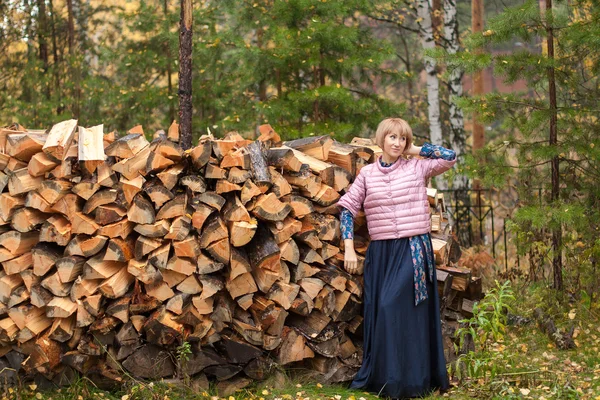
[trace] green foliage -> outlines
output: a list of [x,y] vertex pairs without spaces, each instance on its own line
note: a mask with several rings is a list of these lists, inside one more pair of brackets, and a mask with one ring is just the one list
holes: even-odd
[[454,346],[456,351],[466,348],[469,340],[473,340],[476,349],[467,351],[459,356],[455,363],[451,367],[451,373],[455,372],[458,378],[462,380],[463,374],[472,378],[486,377],[488,373],[493,377],[497,373],[495,364],[490,362],[493,357],[489,350],[490,343],[503,340],[506,330],[507,312],[511,310],[511,302],[515,300],[514,294],[509,280],[502,284],[496,281],[496,287],[489,290],[481,301],[474,304],[473,309],[473,316],[469,319],[460,320],[461,325],[456,331],[455,335],[458,340],[458,344]]
[[[536,249],[544,249],[546,266],[552,255],[548,251],[552,230],[560,227],[564,233],[560,251],[566,254],[565,275],[577,292],[581,285],[594,279],[592,262],[576,255],[589,248],[588,256],[597,251],[597,239],[600,227],[600,187],[597,183],[600,173],[598,102],[600,95],[600,40],[600,3],[596,0],[581,0],[568,4],[563,0],[555,1],[551,11],[541,10],[538,1],[529,0],[508,9],[487,21],[484,33],[468,35],[465,41],[466,50],[455,55],[438,54],[451,69],[458,65],[469,72],[491,67],[495,76],[510,84],[523,79],[527,84],[527,93],[508,93],[492,92],[480,97],[464,97],[460,103],[466,113],[477,112],[482,121],[492,128],[486,134],[487,146],[477,155],[468,159],[465,168],[469,176],[478,178],[486,185],[501,187],[508,181],[516,182],[520,203],[510,230],[519,237],[519,249],[522,255]],[[549,101],[549,68],[554,68],[557,97],[557,122],[558,144],[550,146],[548,139],[552,112]],[[558,156],[560,191],[558,198],[551,202],[551,160]],[[555,56],[553,60],[548,57],[545,43],[548,25],[553,27]],[[513,51],[498,51],[497,49],[511,47]]]
[[497,341],[503,338],[505,332],[506,324],[507,312],[511,310],[510,302],[516,300],[509,280],[501,284],[496,280],[496,287],[490,289],[485,296],[480,302],[476,302],[473,307],[473,316],[469,319],[461,320],[461,326],[456,332],[456,336],[459,340],[458,348],[463,348],[466,342],[465,341],[468,336],[476,343],[478,348],[483,350],[487,349],[488,340],[492,340]]
[[[231,130],[248,131],[263,123],[271,123],[285,139],[313,134],[330,134],[339,138],[358,135],[373,129],[384,116],[397,115],[405,111],[403,106],[383,95],[389,86],[407,79],[406,75],[389,66],[395,58],[395,49],[389,40],[376,38],[366,16],[383,3],[360,0],[331,1],[309,0],[249,0],[243,1],[199,2],[194,5],[193,79],[194,133],[196,137],[209,131],[219,136]],[[58,120],[81,116],[85,125],[104,123],[106,130],[116,129],[122,132],[141,123],[149,134],[158,129],[164,129],[177,117],[178,99],[178,39],[179,3],[168,0],[156,1],[140,0],[108,8],[103,5],[82,5],[74,10],[76,29],[75,48],[71,56],[67,43],[68,20],[64,8],[51,14],[53,31],[43,30],[36,4],[25,3],[29,8],[21,8],[10,2],[7,8],[0,7],[0,19],[18,21],[19,27],[11,32],[8,26],[0,25],[0,37],[6,37],[10,52],[0,57],[0,65],[6,68],[8,80],[0,80],[0,119],[6,123],[15,121],[29,127],[46,127]],[[42,39],[52,44],[47,66],[38,54]],[[21,32],[34,32],[25,42]],[[77,24],[86,22],[85,28]]]

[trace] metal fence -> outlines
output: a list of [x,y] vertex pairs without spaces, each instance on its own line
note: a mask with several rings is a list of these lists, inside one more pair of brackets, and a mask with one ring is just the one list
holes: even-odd
[[447,211],[454,225],[453,229],[461,246],[469,248],[477,245],[482,246],[489,250],[493,258],[497,260],[498,264],[504,264],[505,270],[508,274],[509,264],[513,263],[509,259],[509,253],[514,253],[515,264],[518,269],[520,262],[517,249],[518,243],[506,229],[506,224],[510,219],[496,212],[494,202],[497,192],[486,189],[461,189],[459,190],[444,190]]

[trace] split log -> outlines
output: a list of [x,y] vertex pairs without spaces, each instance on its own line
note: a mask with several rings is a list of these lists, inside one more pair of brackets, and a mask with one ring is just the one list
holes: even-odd
[[78,159],[82,167],[90,174],[94,172],[98,166],[104,162],[105,156],[103,142],[103,124],[88,128],[86,128],[79,126],[78,149]]
[[42,133],[24,132],[26,133],[20,133],[9,135],[7,138],[7,148],[9,156],[24,162],[29,162],[33,155],[41,151],[47,139],[47,135]]
[[17,170],[13,172],[9,175],[9,179],[8,186],[10,195],[14,196],[32,191],[38,188],[41,184],[43,180],[42,176],[36,177],[30,175],[27,168],[23,168]]
[[77,120],[72,119],[70,120],[66,120],[54,125],[51,129],[42,148],[43,152],[47,154],[50,157],[58,161],[62,161],[67,151],[70,147],[74,136],[77,125]]
[[108,156],[113,156],[119,159],[128,159],[133,157],[148,146],[149,144],[143,134],[130,134],[116,140],[105,149],[105,154]]
[[283,145],[300,151],[304,154],[315,158],[324,161],[328,159],[330,149],[333,144],[333,139],[329,136],[318,136],[316,137],[309,137],[283,142]]

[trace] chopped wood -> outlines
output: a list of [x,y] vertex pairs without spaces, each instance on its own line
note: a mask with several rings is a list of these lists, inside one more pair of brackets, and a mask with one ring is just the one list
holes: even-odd
[[11,218],[11,226],[16,230],[23,233],[31,231],[36,228],[48,219],[49,215],[38,210],[26,207],[15,210]]
[[105,152],[107,156],[113,156],[119,159],[128,159],[133,157],[149,145],[149,143],[146,139],[143,134],[130,134],[118,139],[105,148]]
[[4,221],[9,221],[13,214],[17,209],[22,208],[25,204],[25,196],[13,196],[7,193],[2,193],[0,197],[0,216]]
[[57,165],[59,164],[43,152],[39,152],[32,156],[31,160],[29,161],[27,169],[29,174],[34,177],[39,177],[43,176],[48,172],[54,169]]
[[278,350],[278,358],[277,360],[280,365],[285,365],[294,362],[314,357],[314,352],[306,345],[305,338],[294,330],[288,327],[284,327],[281,335],[282,341],[281,345]]
[[189,234],[192,227],[191,218],[187,216],[179,216],[174,218],[173,222],[170,227],[168,234],[166,234],[164,238],[173,240],[178,241],[185,239]]
[[44,180],[41,185],[37,190],[42,197],[50,204],[53,205],[61,198],[73,190],[73,186],[71,182],[66,181]]
[[140,194],[137,194],[134,198],[132,203],[128,211],[127,216],[129,221],[140,224],[153,224],[155,221],[155,213],[154,208],[148,200]]
[[181,178],[179,181],[180,184],[189,188],[192,192],[197,193],[203,193],[207,190],[207,186],[205,180],[200,176],[189,175]]
[[59,259],[56,261],[56,265],[59,278],[61,282],[66,283],[74,281],[81,273],[85,262],[85,258],[76,256],[68,256]]
[[256,141],[249,144],[247,148],[251,162],[251,168],[254,178],[254,182],[260,189],[264,188],[268,189],[271,185],[271,177],[267,161],[267,149],[263,142],[259,141]]
[[292,149],[286,146],[287,147],[282,147],[270,148],[268,152],[268,161],[269,165],[284,169],[288,171],[299,172],[304,169],[308,167],[299,160]]
[[103,163],[106,157],[105,155],[103,143],[103,124],[88,128],[86,128],[79,126],[78,149],[78,159],[80,163],[89,174],[93,173],[99,165]]
[[0,234],[0,244],[9,251],[15,256],[20,255],[31,249],[39,240],[39,232],[27,232],[23,233],[16,231],[9,231],[4,233]]
[[209,162],[206,166],[205,173],[204,177],[208,179],[217,179],[226,180],[227,178],[227,170],[221,168],[217,166],[210,163]]
[[215,191],[219,194],[228,193],[237,191],[241,191],[242,187],[233,183],[232,183],[225,179],[220,179],[218,180],[217,181]]
[[98,289],[106,297],[114,299],[122,296],[128,291],[129,287],[133,282],[135,278],[130,274],[128,273],[126,265],[116,273],[101,284]]
[[80,212],[75,212],[71,219],[72,224],[71,229],[71,233],[75,234],[79,234],[94,235],[100,227],[95,221],[86,215]]
[[47,135],[38,133],[26,132],[24,133],[20,133],[9,135],[7,138],[7,149],[10,156],[24,162],[29,162],[33,155],[41,151],[47,139]]
[[240,148],[224,156],[220,163],[220,168],[225,168],[238,167],[242,169],[247,170],[251,168],[250,161],[250,157],[246,148]]
[[249,259],[253,268],[265,268],[274,271],[278,271],[280,268],[280,250],[268,229],[262,225],[258,225],[257,232],[254,237],[248,250]]
[[65,250],[65,255],[75,255],[87,257],[91,257],[96,254],[100,252],[104,247],[108,239],[109,238],[99,235],[90,236],[84,235],[77,235],[70,241]]
[[165,203],[160,209],[156,215],[156,220],[165,219],[170,219],[182,216],[186,214],[187,201],[187,197],[184,195],[179,195]]
[[[127,179],[131,180],[135,178],[140,174],[144,175],[145,173],[146,162],[150,154],[150,148],[151,147],[147,146],[136,153],[133,157],[129,158],[125,158],[112,166],[112,170],[119,173]],[[117,143],[119,141],[115,141],[113,144]],[[108,152],[105,154],[110,155]]]
[[227,180],[232,183],[235,184],[239,184],[237,185],[243,184],[247,181],[252,178],[252,172],[248,170],[241,169],[237,167],[233,167],[229,169]]
[[65,246],[71,241],[71,224],[65,217],[58,215],[52,215],[41,227],[39,236],[39,240],[45,242],[54,242],[61,246]]
[[252,211],[253,215],[260,219],[270,221],[282,221],[292,210],[290,205],[279,201],[277,197],[273,192],[268,194],[259,196]]
[[46,306],[46,316],[50,318],[67,318],[77,311],[77,304],[73,302],[67,297],[54,297]]
[[97,234],[111,238],[118,237],[125,239],[130,235],[134,228],[135,224],[129,220],[125,217],[119,221],[104,226],[100,226]]
[[70,147],[77,127],[77,120],[72,119],[63,121],[54,125],[51,129],[42,148],[43,152],[52,158],[58,161],[62,161],[65,158],[66,152]]
[[127,213],[126,209],[116,205],[101,205],[96,208],[94,221],[100,225],[108,225],[121,220],[125,217]]
[[82,203],[81,198],[74,194],[70,193],[62,197],[53,205],[51,210],[62,214],[66,217],[72,222],[75,213],[81,211],[82,207]]
[[38,210],[42,212],[48,213],[52,211],[51,205],[36,191],[32,191],[27,194],[25,201],[25,206],[34,209]]
[[27,168],[22,168],[13,172],[9,175],[9,179],[8,186],[10,195],[14,196],[32,191],[38,188],[41,184],[43,180],[42,176],[35,177],[30,175]]
[[241,221],[250,222],[251,218],[247,210],[241,202],[237,195],[233,194],[233,195],[228,196],[227,200],[222,210],[222,213],[225,221],[232,222],[236,222]]
[[117,198],[117,191],[113,189],[106,189],[98,191],[91,195],[85,204],[83,208],[83,213],[88,214],[95,210],[99,206],[109,204],[115,202]]
[[249,243],[253,238],[256,232],[258,224],[254,221],[252,222],[237,221],[228,223],[229,239],[232,246],[236,247],[240,247],[245,245]]
[[195,147],[189,152],[189,156],[190,156],[195,167],[199,169],[206,165],[209,159],[211,154],[212,148],[211,142],[209,140],[205,140]]

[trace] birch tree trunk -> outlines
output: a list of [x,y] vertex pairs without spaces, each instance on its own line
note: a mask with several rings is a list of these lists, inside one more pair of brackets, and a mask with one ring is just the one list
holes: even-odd
[[[456,99],[463,95],[462,79],[464,72],[461,68],[456,67],[451,70],[448,83],[449,95],[450,141],[451,148],[456,151],[458,162],[462,161],[466,152],[466,140],[465,136],[463,111],[456,105]],[[456,4],[456,0],[443,0],[444,20],[444,41],[446,45],[446,49],[449,54],[456,54],[459,50],[460,46],[459,41],[459,31]],[[456,175],[453,182],[453,189],[466,189],[468,186],[468,181],[465,175]]]
[[[425,55],[424,60],[426,74],[426,81],[428,104],[428,115],[431,143],[437,145],[442,145],[442,129],[440,121],[439,88],[439,80],[437,74],[437,67],[435,59]],[[420,37],[423,49],[427,51],[435,48],[435,41],[433,31],[431,13],[431,0],[417,0],[416,4]],[[435,181],[438,188],[443,189],[448,188],[442,177],[436,177]]]

